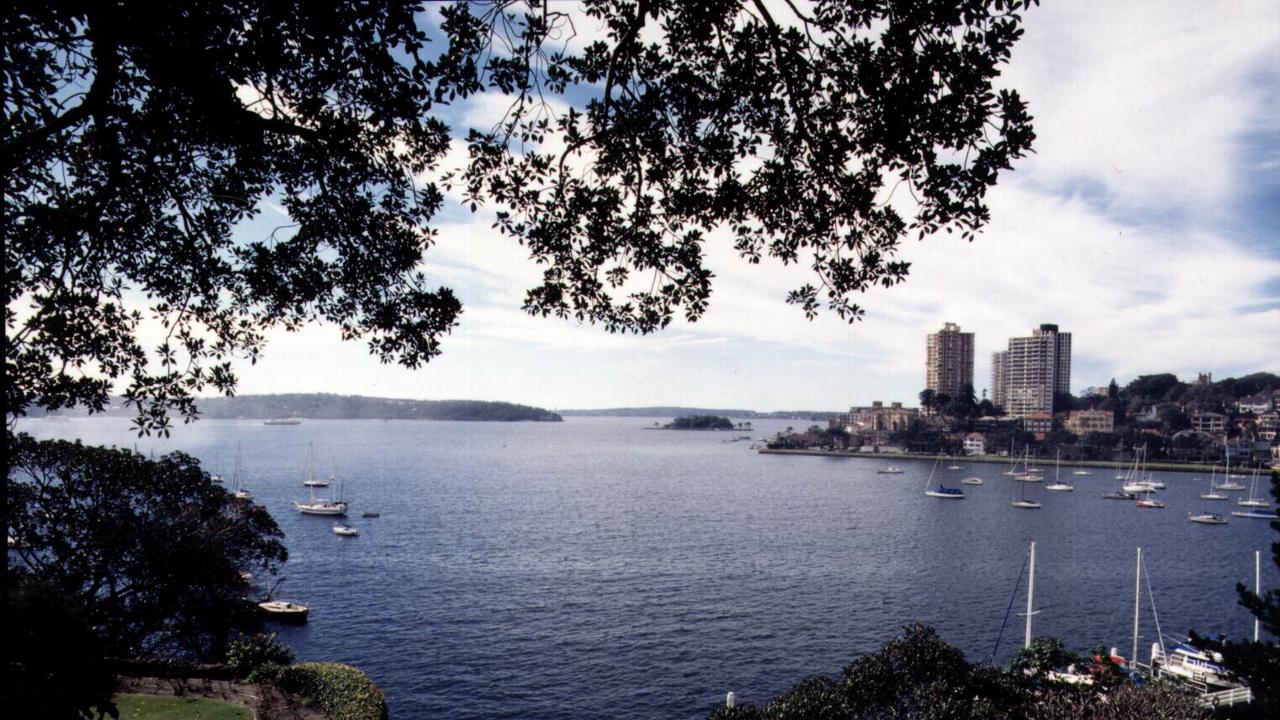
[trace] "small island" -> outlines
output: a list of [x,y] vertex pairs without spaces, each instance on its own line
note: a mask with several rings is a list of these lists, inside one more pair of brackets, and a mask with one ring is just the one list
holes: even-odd
[[677,417],[671,422],[662,427],[665,429],[678,430],[732,430],[736,428],[731,420],[725,417],[712,415],[691,415]]

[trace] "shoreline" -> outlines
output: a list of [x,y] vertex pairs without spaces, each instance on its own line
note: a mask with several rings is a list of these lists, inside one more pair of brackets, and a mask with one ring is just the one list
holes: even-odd
[[[932,454],[847,451],[803,450],[795,449],[766,449],[756,451],[760,454],[881,459],[885,460],[900,459],[929,461],[938,457]],[[1223,469],[1213,465],[1173,463],[1147,463],[1143,466],[1151,470],[1174,472],[1201,473]],[[1009,459],[1005,457],[985,455],[973,456],[942,456],[956,463],[1009,464]],[[1074,468],[1116,468],[1115,462],[1081,460],[1068,462],[1068,466]],[[1052,461],[1044,458],[1032,458],[1043,467]],[[1123,465],[1118,472],[1125,471]]]

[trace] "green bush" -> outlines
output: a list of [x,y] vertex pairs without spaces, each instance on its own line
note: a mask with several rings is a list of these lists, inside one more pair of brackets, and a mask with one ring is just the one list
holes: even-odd
[[337,663],[304,662],[281,669],[276,682],[282,690],[302,696],[314,702],[329,720],[388,720],[388,711],[384,694],[365,673],[353,667]]
[[279,641],[276,635],[273,633],[242,636],[230,644],[227,655],[227,663],[239,678],[260,679],[271,676],[279,667],[291,664],[294,658],[293,652]]

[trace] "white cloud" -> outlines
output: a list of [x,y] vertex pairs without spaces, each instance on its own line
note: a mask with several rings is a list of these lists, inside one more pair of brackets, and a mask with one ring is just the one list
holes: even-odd
[[1006,75],[1007,84],[1020,90],[1031,106],[1037,129],[1036,155],[1022,165],[1023,171],[1050,183],[1090,182],[1105,189],[1110,203],[1148,211],[1173,205],[1205,210],[1219,206],[1239,189],[1243,149],[1238,141],[1242,134],[1262,126],[1277,130],[1275,97],[1268,99],[1256,79],[1259,71],[1275,72],[1280,56],[1280,5],[1270,0],[1206,4],[1198,2],[1089,2],[1047,3],[1028,12],[1025,37],[1017,47]]

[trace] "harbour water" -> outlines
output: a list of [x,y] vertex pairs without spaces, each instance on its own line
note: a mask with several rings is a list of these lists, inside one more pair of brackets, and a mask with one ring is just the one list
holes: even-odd
[[[961,502],[923,496],[930,463],[898,460],[902,475],[877,475],[880,460],[760,455],[730,438],[744,433],[648,430],[655,418],[573,418],[554,424],[346,421],[307,421],[297,426],[264,426],[260,420],[206,421],[176,428],[171,438],[135,438],[126,419],[23,420],[19,431],[160,452],[181,448],[229,479],[239,445],[245,484],[282,525],[291,556],[279,594],[312,606],[310,624],[279,631],[302,659],[345,661],[364,669],[386,690],[394,718],[702,718],[733,689],[741,702],[762,702],[807,675],[833,674],[913,621],[929,623],[974,661],[990,657],[1030,540],[1037,541],[1036,633],[1060,637],[1078,651],[1099,643],[1129,648],[1135,547],[1142,545],[1162,629],[1171,637],[1192,629],[1244,637],[1252,632],[1252,618],[1236,604],[1234,584],[1253,581],[1253,551],[1263,549],[1263,586],[1279,582],[1267,551],[1275,535],[1266,521],[1235,518],[1226,526],[1192,525],[1186,514],[1207,509],[1228,514],[1235,502],[1202,503],[1207,476],[1156,472],[1168,484],[1163,511],[1101,498],[1119,486],[1111,470],[1073,477],[1073,494],[1026,488],[1045,507],[1030,512],[1009,507],[1019,488],[996,464],[937,473],[949,486],[972,474],[986,479]],[[331,519],[299,516],[290,503],[308,496],[301,484],[310,445],[320,474],[337,476],[362,537],[346,540],[331,533]],[[1021,619],[1014,617],[995,656],[1003,662],[1019,647]],[[750,437],[759,438],[803,421],[756,421]],[[1143,608],[1143,659],[1156,633],[1149,606]]]

